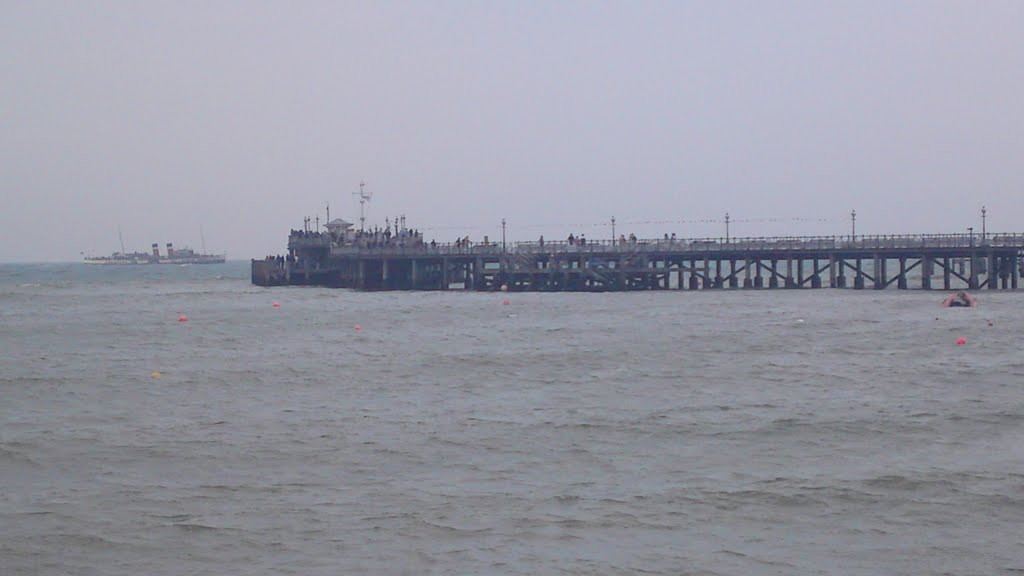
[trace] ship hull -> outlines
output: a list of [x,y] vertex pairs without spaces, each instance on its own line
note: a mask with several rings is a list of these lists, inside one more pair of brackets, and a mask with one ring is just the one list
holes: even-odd
[[89,256],[84,259],[84,263],[92,265],[107,265],[130,266],[158,264],[180,265],[199,264],[222,264],[226,262],[226,254],[198,252],[190,248],[173,249],[172,243],[167,243],[167,254],[160,254],[158,244],[154,243],[152,252],[115,252],[109,256]]
[[133,258],[111,257],[97,257],[85,258],[83,262],[90,265],[135,266],[146,265],[162,265],[211,264],[222,264],[226,262],[226,255],[201,255],[197,254],[189,256],[163,257],[139,257]]
[[127,266],[162,265],[209,264],[224,264],[227,258],[219,257],[213,257],[211,258],[163,259],[157,260],[131,260],[109,259],[90,258],[83,261],[86,265]]

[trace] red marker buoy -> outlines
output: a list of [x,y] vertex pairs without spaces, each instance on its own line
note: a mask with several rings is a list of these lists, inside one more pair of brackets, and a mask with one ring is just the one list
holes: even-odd
[[360,331],[361,330],[361,326],[357,324],[354,326],[354,330],[356,331]]
[[272,303],[272,307],[279,307],[281,306],[280,303],[275,301],[275,302]]
[[503,305],[508,305],[510,304],[510,300],[507,298],[506,297],[503,301]]
[[966,344],[967,343],[967,339],[963,337],[961,337],[957,339],[956,344],[958,346],[962,346]]
[[188,319],[185,315],[181,314],[183,315],[179,315],[178,320],[180,322],[186,322]]

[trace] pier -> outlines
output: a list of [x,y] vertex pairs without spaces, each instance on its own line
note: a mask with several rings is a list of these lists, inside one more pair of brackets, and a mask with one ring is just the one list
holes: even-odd
[[288,243],[288,255],[252,261],[252,283],[260,286],[311,285],[368,290],[593,291],[846,288],[851,289],[962,289],[1017,290],[1024,252],[1024,234],[951,234],[683,239],[679,238],[510,242],[425,243],[417,233],[383,243],[360,241],[343,221],[328,232],[293,231]]

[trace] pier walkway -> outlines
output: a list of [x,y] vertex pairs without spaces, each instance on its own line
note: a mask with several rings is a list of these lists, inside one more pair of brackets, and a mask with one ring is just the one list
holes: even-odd
[[283,259],[252,260],[252,283],[259,285],[313,285],[376,290],[442,290],[457,289],[495,291],[504,286],[510,291],[572,291],[689,290],[743,288],[823,288],[884,289],[891,286],[901,289],[1017,289],[1024,249],[1024,234],[956,234],[675,239],[562,241],[459,243],[444,244],[416,242],[401,245],[361,246],[338,242],[327,233],[289,238],[289,256]]

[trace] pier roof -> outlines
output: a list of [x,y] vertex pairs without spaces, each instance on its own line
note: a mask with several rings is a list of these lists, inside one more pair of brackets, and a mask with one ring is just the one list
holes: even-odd
[[340,218],[338,218],[326,224],[325,227],[330,230],[335,229],[341,229],[343,230],[351,228],[353,224],[344,220]]

